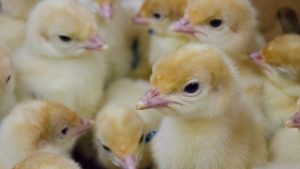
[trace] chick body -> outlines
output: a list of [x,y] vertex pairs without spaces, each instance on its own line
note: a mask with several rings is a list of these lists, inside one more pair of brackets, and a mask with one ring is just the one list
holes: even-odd
[[[174,168],[198,169],[207,168],[229,168],[227,169],[250,168],[256,165],[261,165],[265,163],[267,154],[266,150],[263,130],[248,106],[243,99],[242,92],[239,85],[237,73],[234,67],[225,54],[214,47],[207,45],[200,45],[190,44],[178,50],[174,53],[162,59],[154,66],[153,73],[151,77],[151,86],[154,91],[147,93],[143,99],[138,104],[139,109],[155,107],[165,115],[162,121],[158,134],[154,139],[152,144],[154,156],[159,168],[163,169]],[[234,104],[230,101],[235,100]]]
[[27,157],[35,153],[42,152],[51,152],[60,154],[64,156],[68,156],[77,138],[90,127],[89,122],[80,118],[77,113],[73,112],[64,106],[58,103],[43,101],[33,101],[16,106],[8,116],[3,121],[0,128],[0,151],[2,155],[0,159],[0,163],[1,169],[10,169],[17,163],[23,160]]
[[28,24],[27,30],[26,39],[22,46],[14,53],[13,59],[13,64],[16,69],[17,79],[18,82],[16,91],[17,95],[20,100],[37,99],[43,99],[57,101],[66,105],[84,116],[91,117],[96,113],[102,100],[102,96],[108,73],[106,59],[101,51],[96,51],[105,47],[99,36],[97,24],[95,16],[78,2],[71,0],[62,1],[58,0],[47,0],[41,2],[36,7],[31,14]]
[[[153,162],[151,156],[148,138],[150,132],[157,131],[160,122],[161,116],[158,112],[150,109],[151,113],[145,113],[134,109],[134,105],[138,100],[151,86],[146,82],[141,80],[134,81],[126,78],[122,78],[112,83],[106,93],[106,103],[97,116],[97,125],[95,133],[98,152],[100,162],[107,168],[121,168],[116,165],[120,165],[122,169],[130,166],[121,163],[123,160],[130,156],[134,159],[135,163],[133,168],[146,168],[152,166]],[[103,145],[109,147],[110,151],[103,149]]]

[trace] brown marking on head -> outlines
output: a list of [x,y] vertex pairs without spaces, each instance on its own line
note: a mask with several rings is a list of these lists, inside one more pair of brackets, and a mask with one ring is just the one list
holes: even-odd
[[249,8],[249,3],[248,5],[245,1],[235,0],[200,0],[202,1],[196,0],[192,0],[190,1],[189,1],[188,5],[185,11],[185,17],[188,18],[191,23],[195,25],[208,23],[211,19],[217,18],[225,20],[230,27],[234,30],[237,31],[238,28],[248,20],[250,19],[248,18],[254,17],[252,12],[249,11],[253,10]]
[[[53,102],[47,101],[34,101],[29,103],[25,103],[15,108],[12,113],[13,114],[24,116],[24,123],[18,123],[15,127],[14,125],[14,130],[25,137],[27,137],[30,139],[24,141],[28,141],[28,144],[32,144],[33,147],[37,147],[46,142],[50,142],[54,141],[60,137],[60,132],[63,128],[67,126],[71,130],[75,131],[81,127],[81,119],[78,114],[72,111],[66,107],[61,104]],[[73,138],[73,134],[71,137]]]
[[100,140],[105,146],[109,147],[112,151],[117,157],[122,158],[132,154],[136,153],[137,147],[139,144],[140,139],[143,132],[143,122],[139,115],[138,115],[134,109],[125,107],[127,108],[116,109],[117,113],[102,112],[97,118],[97,135]]
[[54,36],[58,34],[68,36],[78,41],[85,41],[92,37],[96,35],[98,30],[97,29],[96,20],[95,16],[84,7],[75,1],[66,1],[64,5],[60,4],[51,4],[51,6],[46,4],[40,8],[35,19],[37,19],[36,24],[38,28],[37,29],[38,33],[46,39],[50,37],[50,36]]
[[153,14],[153,13],[158,12],[162,14],[163,16],[172,20],[174,20],[178,19],[183,16],[184,12],[184,10],[187,4],[187,0],[145,0],[143,4],[138,13],[139,16],[143,18],[151,18]]
[[266,48],[263,49],[263,54],[266,62],[271,65],[280,66],[284,66],[291,67],[295,69],[300,70],[300,66],[299,68],[300,62],[300,36],[298,35],[294,35],[290,34],[292,35],[286,35],[278,37],[269,43]]
[[223,56],[224,54],[218,50],[210,46],[204,45],[203,46],[194,44],[192,45],[188,45],[178,50],[174,53],[168,56],[163,58],[154,66],[150,81],[153,88],[158,89],[163,94],[168,94],[173,93],[180,92],[184,84],[188,81],[197,78],[208,83],[214,88],[218,88],[220,84],[224,86],[231,84],[232,79],[230,71],[224,61]]
[[28,157],[14,166],[13,169],[47,169],[51,168],[68,169],[80,169],[80,167],[73,161],[62,156],[48,153],[38,153]]

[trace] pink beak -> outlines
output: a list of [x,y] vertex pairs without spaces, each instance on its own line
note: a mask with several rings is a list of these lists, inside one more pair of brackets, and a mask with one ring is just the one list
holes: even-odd
[[122,169],[137,169],[138,161],[137,157],[133,155],[131,155],[126,157],[121,161],[121,165]]
[[86,118],[82,118],[80,121],[80,127],[78,127],[76,134],[79,135],[83,134],[84,133],[89,130],[92,126],[93,125],[93,121],[90,120]]
[[136,106],[137,109],[140,110],[148,109],[153,108],[168,107],[168,105],[172,103],[176,103],[176,102],[164,99],[165,98],[161,98],[159,90],[155,89],[150,89],[145,95],[138,103]]
[[252,62],[260,67],[264,69],[267,69],[264,59],[264,57],[262,53],[260,52],[255,52],[257,53],[252,53],[249,57],[249,58],[251,61]]
[[299,111],[297,112],[296,112],[294,116],[289,119],[286,123],[285,126],[289,128],[300,128],[300,111]]
[[97,36],[90,38],[87,44],[86,45],[86,49],[95,50],[104,50],[108,49],[108,45],[105,44],[105,43],[100,36]]
[[132,17],[132,21],[134,24],[141,25],[148,25],[148,24],[147,20],[143,19],[140,15],[134,15],[136,16]]
[[105,21],[110,21],[112,19],[113,15],[113,6],[110,4],[102,4],[104,5],[100,5],[100,10],[99,12],[102,17]]
[[176,32],[180,32],[184,33],[191,34],[197,33],[197,30],[195,28],[190,22],[187,18],[184,17],[182,18],[176,22],[172,24],[170,28],[172,32],[173,31]]

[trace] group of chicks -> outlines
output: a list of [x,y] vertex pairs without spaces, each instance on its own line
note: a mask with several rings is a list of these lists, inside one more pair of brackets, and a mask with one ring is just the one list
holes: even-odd
[[[254,5],[248,0],[0,0],[1,5],[0,22],[0,169],[93,169],[85,164],[96,162],[97,166],[109,169],[252,169],[300,169],[299,129],[300,125],[300,36],[300,25],[296,15],[290,19],[283,20],[283,27],[289,34],[279,36],[268,42],[258,28],[259,23]],[[79,152],[80,159],[71,159],[75,152]]]

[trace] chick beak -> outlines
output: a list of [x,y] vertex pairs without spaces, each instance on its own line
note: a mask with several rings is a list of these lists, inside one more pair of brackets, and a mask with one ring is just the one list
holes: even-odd
[[146,21],[144,18],[143,18],[138,14],[132,17],[132,21],[134,24],[141,25],[148,25],[147,19]]
[[142,99],[140,99],[140,100],[136,106],[136,109],[141,110],[153,108],[166,107],[171,103],[175,103],[176,102],[165,99],[160,96],[160,94],[159,90],[155,89],[151,89],[146,93]]
[[250,58],[251,62],[260,67],[260,68],[267,69],[267,67],[265,63],[263,54],[260,52],[256,52],[254,53],[253,53],[249,55],[249,60]]
[[285,123],[285,127],[290,128],[299,128],[300,130],[300,111],[298,111],[298,113],[297,111],[293,117],[292,117]]
[[106,4],[108,3],[101,5],[100,4],[100,9],[99,13],[105,21],[110,21],[112,19],[113,15],[113,6],[110,4]]
[[138,160],[136,156],[134,155],[130,155],[122,159],[121,164],[122,169],[136,169],[138,164]]
[[86,45],[86,49],[95,50],[104,50],[108,49],[108,45],[105,44],[105,43],[100,36],[95,36],[91,38],[90,38]]
[[182,17],[184,18],[182,18],[176,22],[172,24],[170,28],[172,32],[173,31],[176,32],[180,32],[189,34],[193,34],[197,32],[197,31],[193,25],[191,23],[188,18]]
[[86,118],[82,118],[81,120],[80,118],[80,124],[78,128],[77,127],[77,131],[76,134],[79,135],[83,134],[84,133],[90,129],[93,125],[94,122],[93,121]]

